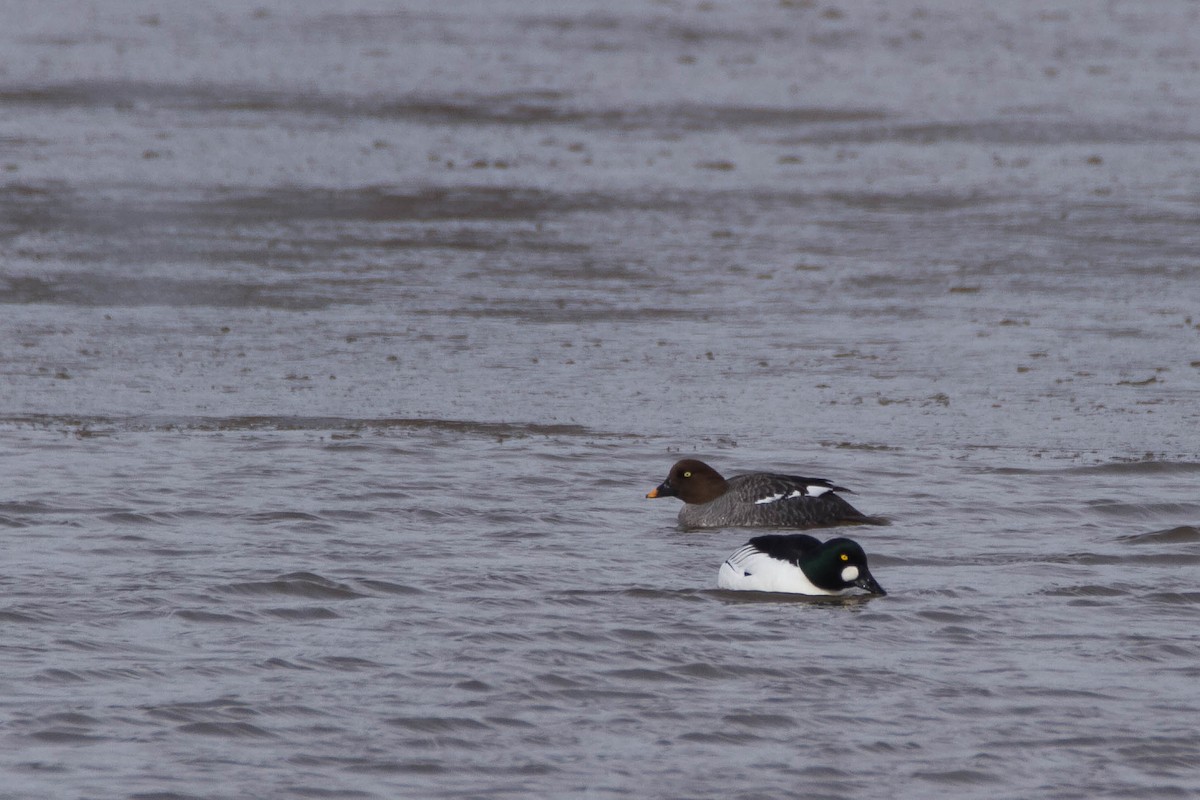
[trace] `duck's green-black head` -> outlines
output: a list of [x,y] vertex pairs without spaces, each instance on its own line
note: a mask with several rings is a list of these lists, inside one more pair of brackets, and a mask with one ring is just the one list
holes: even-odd
[[873,594],[886,595],[887,593],[874,578],[869,571],[866,555],[861,546],[852,540],[844,538],[836,538],[826,542],[801,566],[814,584],[830,590],[839,591],[855,587],[861,588]]

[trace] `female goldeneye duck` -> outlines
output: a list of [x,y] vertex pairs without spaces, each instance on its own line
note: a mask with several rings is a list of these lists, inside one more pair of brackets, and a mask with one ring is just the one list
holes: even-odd
[[725,478],[704,462],[687,458],[674,464],[666,480],[647,494],[648,498],[676,496],[685,503],[677,518],[683,528],[703,528],[727,526],[805,528],[850,524],[887,524],[884,520],[862,514],[836,493],[850,491],[823,479],[771,473],[752,473]]
[[872,594],[887,595],[870,573],[865,552],[856,542],[845,538],[835,538],[823,543],[814,537],[804,534],[772,534],[753,538],[735,552],[721,565],[718,575],[718,587],[722,589],[832,596],[844,595],[857,586]]

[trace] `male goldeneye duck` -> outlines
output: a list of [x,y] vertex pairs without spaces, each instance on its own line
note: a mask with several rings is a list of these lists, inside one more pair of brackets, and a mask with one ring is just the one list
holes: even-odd
[[666,480],[646,495],[650,498],[676,496],[685,503],[677,518],[683,528],[702,528],[727,526],[805,528],[850,524],[887,524],[884,520],[862,514],[836,493],[850,491],[822,479],[770,473],[753,473],[724,478],[713,468],[700,460],[686,459],[674,464]]
[[722,589],[834,596],[846,594],[855,586],[873,594],[887,594],[870,573],[865,552],[856,542],[845,538],[835,538],[823,543],[814,537],[804,534],[772,534],[753,538],[735,552],[721,565],[718,575],[718,587]]

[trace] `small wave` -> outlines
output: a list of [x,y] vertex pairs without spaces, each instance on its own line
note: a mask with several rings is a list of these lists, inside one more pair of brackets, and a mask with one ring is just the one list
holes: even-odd
[[334,298],[297,292],[289,293],[269,284],[242,284],[225,281],[205,281],[139,277],[135,279],[108,275],[102,278],[64,273],[47,279],[30,276],[9,277],[0,289],[0,304],[54,304],[89,307],[130,307],[153,306],[191,307],[204,306],[224,309],[267,308],[291,310],[312,310],[325,308],[335,303]]
[[[942,212],[975,208],[999,202],[998,198],[974,192],[938,192],[928,191],[897,193],[835,191],[824,195],[828,199],[852,208],[866,211],[892,213],[917,213]],[[880,275],[853,279],[856,284],[868,284],[876,280],[891,286],[892,280],[888,277]]]
[[777,729],[794,727],[798,724],[793,717],[777,714],[728,714],[723,717],[723,721],[729,724],[753,728]]
[[1126,535],[1118,537],[1116,541],[1133,544],[1188,544],[1200,542],[1200,528],[1192,526],[1179,526],[1173,528],[1144,533]]
[[1153,518],[1165,516],[1200,516],[1200,504],[1192,503],[1136,503],[1105,500],[1095,500],[1088,503],[1089,508],[1101,514],[1108,516],[1123,518]]
[[145,713],[151,718],[164,721],[185,723],[228,720],[230,718],[238,719],[256,715],[257,711],[249,705],[230,696],[222,696],[211,700],[176,703],[159,706],[144,706]]
[[211,623],[247,623],[252,621],[232,614],[218,613],[198,610],[186,609],[174,611],[172,615],[185,620],[196,622]]
[[584,688],[588,685],[584,682],[574,679],[558,673],[543,673],[535,676],[536,683],[544,687],[560,689],[577,689]]
[[[397,430],[458,433],[489,437],[517,438],[551,436],[574,436],[634,438],[632,434],[602,432],[577,424],[400,417],[358,418],[323,416],[312,417],[296,416],[172,417],[138,416],[125,417],[93,416],[86,417],[45,414],[0,415],[0,425],[46,429],[101,429],[126,432],[180,432],[302,431],[375,432]],[[21,513],[46,513],[54,510],[41,503],[0,503],[0,512]]]
[[741,730],[736,732],[720,731],[698,731],[683,733],[678,738],[683,741],[719,745],[742,745],[756,741],[760,741],[764,738]]
[[488,724],[500,727],[517,729],[522,730],[538,730],[541,726],[537,723],[514,717],[509,717],[489,716],[484,719]]
[[629,668],[609,671],[604,675],[623,681],[633,681],[659,683],[670,682],[678,682],[684,679],[670,671],[645,668]]
[[354,509],[325,509],[320,512],[321,517],[328,520],[335,520],[355,522],[370,521],[376,518],[377,515],[371,512]]
[[974,617],[970,614],[941,610],[918,611],[917,616],[933,622],[944,623],[965,623],[973,621]]
[[77,743],[89,743],[103,740],[109,737],[97,735],[95,729],[104,727],[100,720],[85,714],[73,712],[47,714],[28,721],[28,726],[37,728],[28,734],[30,738],[41,742],[70,744]]
[[89,715],[77,712],[59,712],[49,714],[39,718],[38,721],[41,724],[63,724],[79,726],[94,725],[102,724],[100,720]]
[[748,666],[740,662],[735,665],[727,666],[705,662],[695,662],[674,669],[675,672],[686,677],[710,680],[725,680],[743,678],[750,675],[768,678],[786,678],[789,673],[784,670],[761,666]]
[[1157,592],[1146,595],[1146,599],[1157,604],[1172,605],[1195,605],[1200,604],[1200,592],[1192,591],[1187,591],[1183,592]]
[[693,601],[703,601],[703,594],[696,590],[672,590],[637,587],[623,590],[622,594],[628,597],[644,599],[663,599]]
[[411,731],[422,733],[440,734],[445,733],[467,731],[490,730],[491,726],[478,720],[464,717],[395,717],[385,720],[390,725]]
[[227,514],[220,512],[204,509],[178,509],[178,510],[155,512],[149,515],[153,520],[165,522],[193,520],[218,519],[225,519]]
[[59,685],[73,683],[86,683],[89,679],[81,673],[65,669],[51,668],[41,672],[33,679],[40,683],[46,683]]
[[490,684],[484,682],[476,679],[467,679],[454,684],[454,688],[464,691],[475,692],[489,692],[494,691],[495,687]]
[[507,775],[520,776],[541,776],[554,774],[561,771],[558,767],[548,763],[542,762],[526,762],[502,768],[502,772]]
[[20,501],[10,502],[0,502],[0,512],[4,512],[16,514],[37,514],[50,513],[62,510],[53,508],[41,501],[36,501],[30,502]]
[[232,583],[217,588],[216,591],[227,594],[250,595],[281,595],[314,599],[355,599],[367,596],[343,584],[336,583],[314,573],[298,572],[281,576],[275,580]]
[[[775,128],[793,133],[797,128],[834,126],[843,134],[851,124],[887,120],[887,111],[875,108],[848,108],[817,106],[785,107],[688,103],[580,108],[571,93],[540,89],[489,93],[471,92],[362,95],[347,97],[339,94],[272,90],[215,84],[178,84],[132,80],[83,79],[66,82],[16,86],[0,92],[0,101],[12,106],[55,109],[88,109],[120,107],[186,108],[194,112],[210,111],[261,115],[300,114],[316,118],[382,120],[431,125],[581,126],[588,129],[649,130]],[[916,137],[923,142],[936,130],[941,137],[961,138],[960,128],[973,132],[983,124],[925,126],[912,133],[913,126],[885,126],[888,137],[904,141]],[[652,29],[657,36],[694,40],[739,37],[726,28],[700,30],[692,27],[658,26]],[[1028,125],[1018,127],[1022,142],[1029,139]]]
[[902,447],[876,443],[860,442],[854,442],[846,440],[835,441],[829,440],[824,440],[817,442],[821,447],[848,450],[867,452],[871,453],[876,452],[902,452]]
[[273,511],[271,512],[257,512],[246,515],[246,519],[255,522],[300,521],[321,521],[319,516],[305,512],[291,511]]
[[281,658],[275,657],[266,660],[260,666],[267,669],[278,669],[301,670],[307,671],[312,669],[312,667],[293,663]]
[[1131,564],[1180,566],[1200,564],[1200,554],[1172,552],[1141,552],[1116,555],[1097,553],[1074,553],[1056,557],[1045,557],[1041,560],[1050,563],[1062,563],[1092,566],[1121,565],[1126,566]]
[[52,618],[44,614],[32,614],[20,611],[9,609],[4,610],[0,610],[0,622],[19,624],[37,624],[49,621]]
[[1200,462],[1162,459],[1149,454],[1138,460],[1117,461],[1101,464],[1066,468],[1063,472],[1080,475],[1146,475],[1177,474],[1186,475],[1200,472]]
[[73,744],[102,741],[108,738],[80,731],[72,730],[48,729],[30,734],[30,738],[46,743],[59,744]]
[[1138,141],[1192,141],[1195,135],[1186,130],[1156,129],[1136,123],[1102,125],[1086,121],[1040,122],[1036,124],[1020,121],[986,119],[981,121],[960,122],[904,123],[867,124],[824,129],[787,140],[799,143],[834,144],[872,144],[882,142],[914,143],[926,146],[949,142],[996,145],[1051,145],[1086,142],[1098,144]]
[[280,608],[268,609],[262,613],[285,620],[314,620],[337,619],[341,616],[331,609],[320,607],[309,607],[307,608]]
[[644,629],[618,628],[610,632],[614,637],[620,640],[641,644],[659,641],[663,638],[662,634],[656,631]]
[[273,738],[275,735],[260,727],[246,722],[193,722],[178,727],[179,732],[227,738]]
[[334,669],[338,671],[344,671],[349,672],[364,669],[378,669],[381,665],[376,662],[360,658],[348,656],[332,656],[318,659],[300,659],[304,664]]
[[376,579],[363,579],[358,581],[361,585],[374,591],[387,594],[402,595],[416,595],[425,593],[421,589],[414,587]]
[[1086,584],[1077,586],[1057,587],[1041,591],[1040,594],[1051,596],[1095,598],[1119,597],[1130,595],[1131,591],[1114,585],[1100,584]]
[[138,525],[157,524],[162,524],[156,519],[150,515],[126,511],[105,514],[99,518],[103,521],[120,524]]
[[730,603],[767,604],[787,604],[829,606],[855,606],[868,602],[877,596],[864,594],[857,594],[841,596],[817,596],[797,594],[750,591],[737,591],[718,589],[716,590],[706,590],[708,594]]
[[90,684],[99,681],[124,680],[140,680],[156,673],[146,669],[118,668],[71,670],[59,668],[50,668],[43,671],[34,676],[33,680],[40,683],[57,685],[78,684]]
[[[451,769],[441,762],[421,759],[415,759],[387,766],[386,772],[409,773],[423,775],[438,775],[450,773]],[[383,767],[377,767],[375,771],[384,771]]]
[[458,636],[459,641],[474,643],[500,643],[521,644],[535,641],[539,638],[533,634],[515,631],[497,630],[486,630],[482,631],[469,631]]
[[1001,782],[1001,778],[990,773],[977,770],[964,769],[941,771],[920,771],[913,773],[916,778],[938,784],[966,785],[975,784],[988,784]]

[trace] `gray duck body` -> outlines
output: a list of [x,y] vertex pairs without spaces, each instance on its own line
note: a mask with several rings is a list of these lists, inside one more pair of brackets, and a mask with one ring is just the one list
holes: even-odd
[[686,458],[674,465],[666,481],[650,493],[649,497],[676,496],[685,502],[678,515],[679,524],[684,528],[755,527],[800,529],[848,524],[885,524],[883,520],[862,514],[837,493],[849,491],[826,480],[774,473],[751,473],[724,478],[704,462]]

